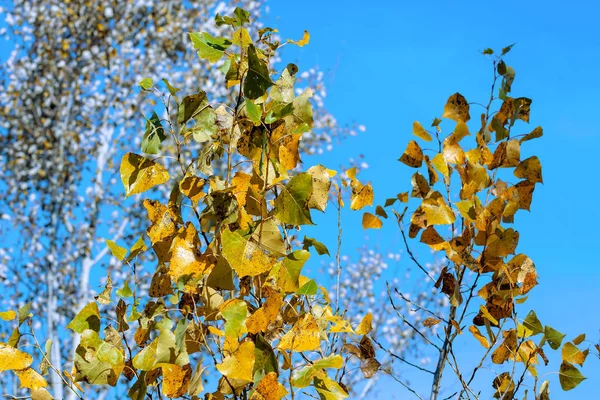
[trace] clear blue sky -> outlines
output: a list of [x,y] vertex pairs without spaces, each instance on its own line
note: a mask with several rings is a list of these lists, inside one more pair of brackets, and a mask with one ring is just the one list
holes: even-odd
[[[600,144],[600,130],[597,120],[599,101],[600,25],[597,20],[600,7],[595,1],[538,1],[503,3],[488,1],[379,1],[375,2],[306,0],[302,2],[271,2],[267,25],[279,28],[283,38],[297,38],[305,28],[311,33],[311,44],[301,49],[284,51],[283,60],[299,62],[301,71],[315,65],[329,73],[327,107],[342,123],[358,122],[367,125],[367,132],[348,139],[325,157],[304,159],[307,164],[322,163],[333,168],[362,153],[370,166],[359,177],[374,183],[377,204],[408,188],[411,170],[397,161],[411,137],[413,120],[427,122],[441,114],[447,97],[458,90],[470,101],[484,100],[490,90],[490,62],[479,52],[488,46],[497,49],[517,42],[505,61],[517,71],[513,95],[532,97],[531,128],[542,124],[545,136],[526,146],[542,160],[544,184],[536,187],[531,211],[517,214],[515,227],[520,231],[519,251],[529,254],[536,264],[540,284],[531,292],[522,315],[533,307],[542,322],[566,333],[568,341],[584,331],[593,343],[600,341],[600,312],[597,307],[600,276],[597,233],[600,222],[599,191],[596,181]],[[595,399],[600,381],[600,362],[590,354],[583,370],[588,379],[572,392],[562,392],[555,375],[541,378],[551,379],[552,399]],[[380,232],[368,232],[372,242],[379,240],[383,249],[393,250],[397,243],[397,230],[390,221]],[[345,236],[345,248],[348,254],[363,243],[362,235]],[[344,216],[346,227],[360,227],[360,212]],[[389,389],[401,393],[398,398],[408,398],[409,393],[393,386]]]

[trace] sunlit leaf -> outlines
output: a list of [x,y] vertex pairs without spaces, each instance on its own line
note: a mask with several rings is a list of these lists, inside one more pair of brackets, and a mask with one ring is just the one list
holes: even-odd
[[96,331],[89,329],[85,329],[81,334],[80,341],[75,354],[75,359],[74,363],[76,372],[75,377],[75,381],[83,381],[93,384],[108,384],[115,387],[119,377],[124,367],[124,363],[123,350],[115,347],[111,344],[101,339]]
[[146,126],[141,145],[141,152],[149,154],[157,154],[159,151],[161,143],[167,138],[163,127],[160,119],[156,112],[153,112],[152,116],[146,120]]
[[298,40],[299,41],[289,40],[289,42],[297,45],[300,47],[302,47],[308,44],[310,40],[310,35],[308,31],[306,30],[305,29],[302,39]]
[[0,313],[0,319],[5,320],[3,321],[8,321],[12,320],[16,318],[16,312],[12,310],[7,311],[1,312]]
[[490,348],[490,344],[488,340],[482,335],[477,327],[473,325],[469,327],[469,330],[473,335],[481,344],[483,346],[487,349]]
[[469,110],[469,105],[466,99],[460,93],[456,93],[449,97],[446,104],[444,108],[444,112],[442,115],[443,118],[448,118],[453,120],[457,122],[466,122],[470,119]]
[[268,297],[264,304],[251,315],[245,322],[249,333],[254,334],[265,331],[270,323],[275,320],[283,304],[283,297],[278,293],[274,293]]
[[290,350],[298,352],[314,350],[320,347],[320,331],[313,316],[307,313],[304,317],[296,322],[290,331],[289,331],[281,338],[278,346],[277,347],[282,350]]
[[120,170],[122,182],[125,188],[126,196],[141,193],[146,191],[157,185],[167,182],[170,178],[169,174],[165,168],[153,161],[133,153],[128,153],[123,156]]
[[370,213],[366,212],[363,214],[362,221],[362,225],[363,229],[380,229],[382,226],[382,221],[376,216]]
[[405,164],[410,167],[417,168],[422,165],[423,157],[423,153],[420,147],[416,141],[410,141],[407,146],[405,151],[400,158],[399,161]]
[[574,364],[578,364],[582,366],[589,352],[587,351],[582,351],[577,348],[572,342],[568,342],[563,345],[562,350],[562,360]]
[[215,62],[219,60],[227,49],[232,43],[229,39],[214,37],[208,33],[204,32],[200,33],[196,32],[197,33],[188,33],[191,39],[194,47],[197,51],[198,56],[211,62]]
[[363,318],[360,323],[355,330],[356,335],[365,335],[371,332],[372,328],[372,323],[373,317],[371,313],[369,311]]
[[270,270],[274,263],[268,255],[255,243],[246,239],[236,232],[232,232],[227,229],[222,233],[223,249],[222,254],[236,272],[240,277],[247,276],[254,276],[259,275]]
[[147,90],[148,90],[153,87],[154,84],[152,79],[150,78],[143,78],[138,84],[142,89]]
[[163,384],[162,391],[165,396],[169,398],[177,398],[183,396],[188,390],[192,373],[191,365],[187,364],[183,367],[173,364],[163,364],[161,368],[163,379]]
[[124,259],[127,253],[127,249],[124,248],[116,244],[114,241],[106,239],[105,241],[111,252],[114,257],[121,261]]
[[414,135],[426,141],[431,141],[432,139],[431,135],[430,135],[417,120],[413,124],[413,135]]
[[96,332],[100,332],[100,316],[97,303],[95,302],[89,302],[66,327],[76,332],[81,334],[84,330],[92,330]]
[[20,387],[30,389],[33,391],[47,387],[48,385],[47,381],[37,372],[31,368],[25,368],[27,369],[19,370],[15,371],[20,383]]
[[516,177],[526,179],[534,183],[539,182],[543,182],[542,177],[542,169],[541,164],[537,156],[533,156],[529,158],[522,161],[521,162],[514,171],[514,174]]
[[560,346],[566,334],[563,334],[554,329],[549,326],[546,325],[544,328],[544,336],[553,350],[557,350]]
[[309,204],[313,191],[313,179],[311,175],[307,173],[302,173],[293,177],[281,191],[279,195],[274,202],[275,206],[274,215],[278,220],[284,223],[292,225],[303,225],[307,224],[312,225],[313,223],[310,215]]
[[309,168],[306,172],[312,176],[312,190],[308,205],[309,208],[315,208],[324,212],[328,202],[331,183],[330,178],[330,170],[321,165],[316,165]]
[[255,361],[255,357],[254,353],[255,349],[255,344],[251,341],[245,341],[230,355],[223,359],[222,363],[216,365],[217,370],[230,379],[238,379],[250,382],[252,379],[252,374]]
[[31,365],[33,360],[31,356],[28,354],[4,343],[0,343],[0,371],[13,370],[22,370],[27,368]]
[[247,308],[247,302],[237,299],[232,299],[222,304],[220,308],[220,312],[226,320],[225,329],[226,336],[231,336],[238,338],[247,332],[246,321],[249,314]]

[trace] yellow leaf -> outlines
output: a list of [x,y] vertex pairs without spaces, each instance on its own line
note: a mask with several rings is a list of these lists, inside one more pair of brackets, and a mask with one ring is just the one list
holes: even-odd
[[41,389],[33,390],[31,392],[31,396],[32,400],[52,400],[54,399],[50,393],[46,390],[46,389],[42,388]]
[[430,246],[433,250],[437,251],[441,250],[445,248],[447,243],[438,233],[431,224],[421,235],[420,241]]
[[111,252],[113,256],[114,256],[120,261],[122,261],[127,253],[126,249],[116,244],[114,241],[106,239],[105,241]]
[[232,232],[227,229],[222,232],[222,238],[223,248],[222,253],[239,277],[250,276],[256,276],[268,271],[270,271],[275,262],[260,248],[258,244],[246,239],[236,232]]
[[0,343],[0,371],[11,370],[22,370],[29,367],[33,361],[30,355],[15,348],[4,343]]
[[256,388],[254,393],[250,398],[250,400],[280,400],[288,393],[285,388],[282,384],[278,382],[278,377],[276,372],[268,372],[262,379]]
[[372,205],[374,198],[374,193],[370,183],[364,186],[363,186],[356,192],[353,190],[351,198],[351,204],[350,206],[351,210],[359,210],[368,205]]
[[262,331],[263,332],[267,329],[268,325],[275,320],[281,308],[283,301],[282,295],[278,293],[274,293],[267,298],[266,302],[249,317],[246,321],[246,326],[249,333],[255,334]]
[[330,179],[330,171],[335,175],[335,171],[331,171],[321,165],[316,165],[305,171],[310,174],[312,178],[312,185],[313,189],[308,203],[308,207],[317,209],[324,212],[329,198],[329,192],[331,184]]
[[202,178],[195,176],[185,176],[179,184],[180,190],[185,196],[196,202],[205,197],[206,193],[203,191],[204,185],[206,181]]
[[466,122],[470,119],[469,110],[469,105],[467,101],[464,96],[459,93],[455,93],[449,97],[446,104],[444,108],[444,112],[442,115],[443,118],[448,118],[453,120],[457,122]]
[[588,350],[583,351],[583,352],[578,349],[572,342],[568,342],[563,345],[562,350],[562,360],[570,363],[574,363],[578,364],[582,366],[588,354]]
[[427,225],[437,225],[450,224],[455,221],[455,215],[453,211],[444,201],[443,197],[439,196],[437,199],[431,198],[424,199],[421,205],[421,209],[422,209],[425,215],[427,221]]
[[306,30],[305,29],[303,36],[303,38],[297,41],[290,40],[290,44],[291,43],[298,45],[300,47],[302,47],[309,43],[310,39],[310,35],[308,31]]
[[222,363],[216,365],[217,370],[227,377],[226,378],[244,380],[250,382],[252,381],[255,358],[254,352],[256,347],[252,341],[244,341],[238,348],[238,349],[224,359]]
[[414,135],[426,141],[431,141],[432,139],[431,135],[430,135],[417,120],[413,124],[413,135]]
[[411,141],[407,144],[407,148],[400,158],[399,161],[405,164],[410,167],[418,168],[422,165],[423,157],[423,153],[420,147],[416,141]]
[[0,319],[4,320],[5,321],[9,321],[15,319],[16,315],[16,312],[12,310],[8,310],[10,311],[0,312]]
[[148,228],[147,233],[153,245],[154,244],[170,237],[176,233],[176,224],[179,218],[177,216],[172,210],[161,204],[157,201],[149,200],[144,200],[143,204],[148,213],[148,216],[152,223],[152,225]]
[[444,177],[448,178],[450,173],[447,162],[446,161],[443,154],[442,153],[438,153],[433,157],[431,161],[433,165]]
[[363,229],[380,229],[382,226],[382,221],[376,216],[370,213],[366,212],[363,214],[362,221],[362,225]]
[[480,311],[484,318],[485,318],[489,321],[494,325],[496,326],[499,324],[498,323],[497,319],[492,316],[486,307],[487,306],[481,305],[480,307]]
[[125,188],[127,197],[131,195],[141,193],[157,185],[167,182],[170,178],[168,171],[162,166],[149,159],[133,153],[128,153],[123,156],[120,169],[121,177],[122,182]]
[[360,323],[354,332],[358,335],[365,335],[371,332],[372,328],[372,321],[373,317],[371,313],[370,312],[365,315]]
[[490,345],[487,339],[480,333],[479,329],[475,326],[471,326],[470,325],[469,330],[473,335],[481,344],[483,346],[487,349],[488,348],[490,348]]
[[313,316],[307,313],[304,317],[296,322],[290,331],[287,332],[281,339],[279,343],[278,348],[282,350],[290,350],[298,352],[314,350],[320,347],[320,331]]
[[201,245],[195,228],[193,224],[188,222],[186,228],[182,227],[172,241],[171,250],[170,267],[168,272],[174,282],[176,282],[182,277],[186,275],[196,276],[197,274],[201,274],[206,270],[208,263],[202,259],[202,255],[200,252]]
[[190,364],[187,364],[182,367],[174,364],[163,364],[161,367],[163,378],[163,394],[169,398],[178,398],[184,395],[187,391],[191,379],[192,371]]
[[47,381],[37,372],[31,368],[27,368],[23,370],[14,371],[19,379],[21,388],[27,388],[33,390],[37,390],[43,388],[47,386]]
[[514,170],[514,174],[516,177],[526,179],[533,183],[543,182],[542,175],[542,167],[538,157],[534,156],[520,162],[516,169]]

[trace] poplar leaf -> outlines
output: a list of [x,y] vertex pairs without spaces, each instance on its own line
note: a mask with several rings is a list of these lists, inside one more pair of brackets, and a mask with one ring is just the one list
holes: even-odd
[[20,382],[20,387],[29,389],[33,391],[47,387],[48,385],[47,381],[37,372],[31,368],[27,368],[23,370],[16,370],[15,372]]
[[306,30],[305,29],[302,39],[298,40],[299,41],[289,40],[289,42],[297,45],[300,47],[302,47],[308,44],[310,40],[310,35],[308,31]]
[[544,329],[544,336],[553,350],[557,350],[560,346],[566,334],[563,334],[554,329],[549,326],[545,326]]
[[416,141],[410,141],[407,146],[406,150],[399,159],[399,161],[405,164],[410,167],[417,168],[421,167],[423,160],[423,153],[420,147]]
[[112,386],[116,386],[118,379],[125,365],[122,350],[117,348],[111,344],[102,340],[96,331],[89,329],[85,329],[81,334],[80,342],[76,350],[74,364],[76,373],[75,376],[75,381],[84,381],[91,384],[108,384]]
[[271,80],[267,65],[259,58],[255,45],[251,44],[248,47],[248,71],[244,83],[244,94],[247,99],[254,100],[266,94],[269,87],[270,87],[274,84]]
[[255,392],[250,398],[250,400],[280,400],[288,394],[288,393],[283,385],[279,383],[277,373],[273,372],[269,372],[261,379],[259,383],[255,388]]
[[567,361],[563,361],[560,367],[559,374],[559,379],[562,389],[566,391],[570,390],[578,386],[582,381],[586,379],[580,372],[579,370]]
[[142,89],[147,90],[148,90],[153,87],[154,84],[152,79],[150,78],[143,78],[138,84]]
[[329,196],[329,191],[331,186],[330,175],[330,170],[321,165],[317,165],[310,167],[306,172],[312,177],[312,192],[308,204],[308,208],[315,208],[323,212],[324,212],[328,202]]
[[27,368],[31,365],[33,361],[32,357],[28,354],[13,347],[4,343],[0,343],[0,371],[13,370],[22,370]]
[[255,243],[248,240],[236,232],[232,232],[227,229],[222,232],[222,243],[223,247],[222,254],[228,262],[231,267],[235,270],[239,277],[259,275],[270,270],[274,264],[270,257]]
[[154,111],[151,118],[146,120],[145,132],[144,133],[141,145],[141,152],[149,154],[158,154],[161,144],[167,137],[159,117]]
[[249,118],[254,124],[256,126],[260,125],[261,119],[261,110],[259,106],[255,105],[253,101],[248,99],[247,98],[245,102],[246,108],[246,112]]
[[86,330],[92,330],[96,332],[100,332],[100,317],[97,302],[91,302],[85,306],[66,327],[80,334]]
[[431,141],[432,139],[431,135],[430,135],[417,120],[413,124],[413,135],[414,135],[426,141]]
[[167,182],[170,178],[169,174],[163,166],[153,161],[133,153],[128,153],[123,156],[120,169],[121,179],[125,189],[127,197],[134,194],[142,193],[157,185]]
[[448,118],[453,120],[457,122],[466,122],[470,119],[469,110],[469,105],[467,101],[464,96],[459,93],[455,93],[449,97],[446,104],[444,108],[444,112],[442,115],[443,118]]
[[582,366],[588,354],[588,351],[583,351],[583,352],[572,343],[568,342],[563,345],[562,350],[562,360],[565,361]]
[[292,178],[288,183],[281,191],[279,195],[274,202],[275,207],[273,212],[275,217],[281,222],[292,225],[313,225],[310,214],[309,206],[309,202],[313,192],[312,177],[309,173],[300,173]]
[[16,318],[16,312],[12,310],[7,311],[1,312],[0,313],[0,319],[5,320],[3,321],[8,321],[12,320]]
[[255,364],[255,357],[254,353],[255,349],[255,344],[251,341],[245,341],[230,355],[224,358],[223,362],[216,365],[217,370],[230,379],[236,379],[243,380],[248,382],[252,381],[254,362]]
[[187,392],[190,382],[192,371],[190,364],[187,364],[182,367],[174,364],[163,364],[161,368],[163,379],[163,388],[162,390],[164,395],[169,398],[178,398],[182,396]]
[[382,221],[376,216],[370,213],[366,212],[363,214],[362,221],[362,225],[363,229],[380,229],[382,226]]
[[473,335],[481,344],[483,346],[487,349],[490,348],[490,344],[486,337],[484,337],[476,326],[471,326],[470,325],[469,330]]
[[353,189],[351,200],[351,204],[350,206],[351,210],[359,210],[368,205],[372,205],[374,198],[374,193],[370,183],[361,188],[355,193]]
[[189,33],[190,37],[199,57],[207,60],[212,63],[213,63],[219,60],[227,49],[232,43],[229,39],[215,37],[205,32],[201,33],[198,32],[194,33]]
[[371,332],[372,328],[372,321],[373,317],[371,313],[369,311],[363,318],[355,330],[356,335],[365,335]]
[[115,242],[111,240],[105,239],[105,243],[109,248],[113,256],[119,260],[120,261],[122,261],[127,253],[127,249],[124,248],[116,244]]
[[245,301],[237,299],[231,299],[224,303],[220,308],[220,313],[226,321],[225,328],[225,332],[226,336],[230,336],[238,338],[247,332],[246,323],[245,325],[248,315],[247,304]]
[[299,352],[314,350],[320,347],[320,331],[313,316],[307,313],[303,318],[298,320],[294,325],[291,330],[286,333],[280,340],[279,344],[277,347],[282,350],[289,350]]

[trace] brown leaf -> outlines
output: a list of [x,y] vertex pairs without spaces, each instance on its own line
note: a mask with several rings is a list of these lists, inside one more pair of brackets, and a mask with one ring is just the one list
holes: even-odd
[[430,317],[429,317],[422,321],[422,323],[423,325],[428,328],[438,324],[442,321],[441,320],[436,318]]
[[399,161],[405,164],[410,167],[417,168],[422,165],[423,157],[423,153],[420,147],[416,141],[410,141],[407,146],[406,150],[400,158]]

